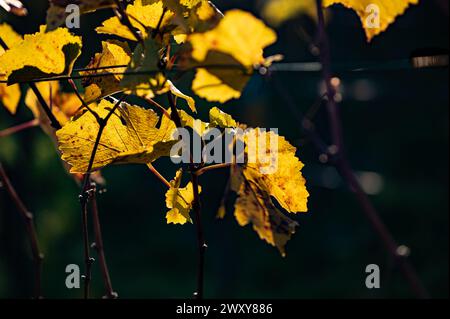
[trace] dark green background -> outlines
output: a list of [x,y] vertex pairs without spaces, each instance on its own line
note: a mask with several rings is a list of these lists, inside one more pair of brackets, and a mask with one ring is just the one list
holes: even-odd
[[[422,0],[420,5],[410,9],[385,33],[367,45],[357,16],[351,11],[338,7],[332,9],[332,18],[328,27],[334,64],[343,82],[342,118],[348,154],[355,171],[377,172],[384,181],[382,191],[370,197],[395,239],[411,249],[411,260],[432,297],[448,297],[448,69],[411,70],[399,68],[400,63],[394,63],[394,70],[375,67],[374,71],[356,73],[346,71],[349,65],[369,66],[409,57],[414,50],[424,48],[448,48],[448,1]],[[235,118],[252,126],[278,127],[282,135],[299,147],[299,156],[305,164],[304,173],[310,193],[309,213],[293,217],[300,223],[299,231],[287,245],[287,258],[281,258],[277,250],[261,241],[251,227],[239,228],[230,211],[224,221],[216,220],[215,214],[227,180],[226,171],[202,176],[204,224],[209,247],[206,258],[206,297],[287,298],[407,298],[413,296],[402,276],[389,259],[381,243],[362,213],[353,196],[332,167],[320,164],[316,150],[299,129],[299,124],[273,85],[275,79],[291,94],[299,110],[306,112],[318,97],[320,73],[278,73],[265,77],[254,76],[241,99],[222,106]],[[164,189],[144,166],[106,167],[107,192],[99,197],[106,252],[114,287],[122,298],[189,298],[195,289],[196,251],[194,227],[165,224]],[[66,264],[82,264],[82,242],[77,187],[65,172],[50,140],[38,127],[0,140],[0,157],[28,207],[35,213],[39,238],[46,257],[44,264],[44,295],[49,298],[74,298],[82,296],[81,290],[67,290],[64,284]],[[0,189],[0,298],[28,297],[32,294],[32,264],[23,224],[6,193]],[[269,53],[283,53],[287,62],[317,61],[308,51],[308,44],[297,32],[300,27],[314,35],[314,23],[304,16],[277,29],[279,40]],[[83,55],[76,66],[83,67],[101,46],[94,29],[110,11],[82,17]],[[44,21],[46,0],[23,1],[31,13],[25,18],[0,17],[11,23],[21,33],[35,32]],[[380,264],[382,275],[381,290],[369,290],[364,286],[366,264]],[[31,113],[21,104],[18,116],[13,117],[0,107],[0,130],[31,119]],[[258,14],[262,1],[236,1],[214,1],[220,9],[243,8]],[[367,81],[376,92],[368,102],[355,99],[355,86],[361,79]],[[314,119],[320,134],[328,139],[326,112],[321,108]],[[94,265],[93,296],[102,297],[102,281],[96,265]],[[167,160],[155,164],[170,179],[175,171]],[[211,105],[202,102],[198,107],[204,117]],[[187,81],[178,84],[184,91]]]

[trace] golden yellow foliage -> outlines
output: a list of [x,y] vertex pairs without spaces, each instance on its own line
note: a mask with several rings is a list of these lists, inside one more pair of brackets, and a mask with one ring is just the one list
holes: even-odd
[[[3,83],[0,83],[0,102],[11,114],[15,114],[20,100],[21,95],[20,86],[16,84],[9,86]],[[12,27],[6,24],[0,24],[0,37],[5,44],[6,44],[8,48],[12,48],[18,45],[23,40],[22,37],[13,30]],[[1,45],[0,48],[0,57],[6,52]],[[2,79],[1,75],[0,79]]]
[[250,171],[246,171],[239,167],[235,167],[232,176],[232,180],[233,189],[239,196],[235,204],[235,210],[234,214],[239,225],[244,226],[250,223],[261,239],[278,248],[282,256],[285,256],[285,246],[287,242],[295,232],[295,228],[299,224],[287,217],[276,208],[271,199],[269,193],[263,186],[264,182],[260,180],[260,175],[252,175]]
[[250,77],[245,75],[240,70],[222,70],[218,71],[221,77],[228,79],[225,81],[206,69],[202,68],[199,68],[192,83],[192,89],[198,96],[210,101],[224,103],[230,100],[239,98]]
[[210,109],[209,115],[210,121],[210,125],[214,127],[229,128],[237,127],[238,125],[236,121],[232,118],[232,116],[222,111],[218,108],[214,107]]
[[277,37],[274,31],[265,26],[263,22],[257,19],[249,13],[239,10],[232,10],[227,12],[216,28],[210,31],[203,33],[194,34],[189,37],[189,41],[192,45],[193,49],[192,56],[197,61],[202,62],[206,59],[209,51],[217,51],[231,55],[236,60],[242,65],[248,67],[255,65],[264,63],[263,49],[276,41]]
[[[163,13],[164,9],[162,1],[156,1],[150,4],[146,4],[144,0],[136,0],[134,3],[127,6],[126,11],[130,18],[131,24],[140,31],[145,39],[149,36],[148,31],[157,27]],[[123,25],[117,17],[112,17],[103,22],[101,26],[95,29],[98,33],[105,34],[115,35],[119,37],[133,41],[138,41],[130,30],[129,30],[127,26]],[[168,25],[169,25],[173,16],[173,12],[167,11],[164,15],[164,17],[160,25],[162,29]]]
[[192,46],[192,57],[200,67],[197,71],[196,77],[193,83],[193,89],[196,94],[210,101],[224,102],[234,98],[238,98],[249,79],[254,67],[258,65],[264,65],[263,49],[276,41],[276,35],[274,31],[265,26],[263,22],[255,18],[249,13],[239,10],[231,10],[226,13],[224,17],[214,29],[203,33],[196,33],[189,36],[188,40]]
[[23,40],[0,56],[0,78],[7,79],[9,83],[13,83],[21,81],[28,81],[55,75],[70,75],[75,61],[81,53],[81,38],[76,36],[71,35],[67,29],[60,28],[45,34],[45,27],[41,25],[40,32],[30,35],[25,35]]
[[[324,0],[323,5],[327,7],[336,4],[341,4],[354,10],[360,18],[366,34],[367,40],[370,41],[377,35],[385,31],[395,20],[397,16],[402,15],[409,6],[413,4],[418,4],[419,0],[394,0],[396,1],[388,0]],[[374,19],[379,19],[379,26],[372,26],[367,23],[369,21],[373,22],[371,16],[372,14]],[[379,10],[379,12],[373,12],[371,8],[375,5]]]
[[[23,40],[22,36],[15,32],[11,26],[5,23],[1,23],[3,24],[0,24],[0,36],[3,42],[10,48],[17,46],[19,43],[23,41]],[[0,45],[0,56],[4,54],[5,52],[4,48]]]
[[[51,82],[42,82],[35,84],[48,106],[51,106],[51,111],[61,125],[65,125],[70,119],[73,116],[80,110],[81,103],[75,93],[64,93],[60,91],[60,87],[58,81],[53,81]],[[25,99],[25,103],[32,112],[35,118],[39,120],[42,126],[46,132],[52,132],[55,131],[51,128],[50,123],[45,113],[41,111],[42,108],[36,96],[30,88],[27,92]]]
[[[102,168],[110,164],[118,164],[131,163],[148,164],[160,157],[168,155],[175,141],[167,139],[167,127],[160,129],[156,128],[159,118],[153,110],[147,110],[137,106],[132,106],[123,102],[107,123],[100,140],[92,169],[94,171]],[[86,111],[84,114],[74,119],[57,132],[59,147],[62,153],[62,159],[72,166],[71,173],[86,173],[90,159],[100,127],[94,115]],[[102,100],[95,111],[101,118],[105,119],[114,105],[106,100]]]
[[270,24],[274,26],[278,26],[290,19],[294,18],[299,15],[303,13],[308,15],[314,18],[317,16],[316,0],[269,0],[264,6],[262,10],[262,15]]
[[[125,71],[125,67],[117,68],[110,68],[106,69],[106,67],[120,65],[128,65],[131,59],[131,52],[127,43],[113,40],[102,41],[102,52],[96,54],[89,64],[86,67],[86,69],[96,69],[101,68],[98,70],[80,72],[80,75],[86,76],[105,73],[121,73]],[[122,73],[112,75],[86,78],[83,82],[83,86],[85,86],[85,100],[88,104],[104,97],[121,91],[120,83],[123,77]]]
[[[251,145],[247,144],[247,153],[253,146],[256,156],[256,161],[252,161],[247,164],[243,174],[250,174],[253,176],[258,176],[258,180],[263,183],[266,191],[277,200],[284,209],[292,213],[307,212],[307,199],[309,195],[305,185],[306,182],[301,173],[302,168],[304,166],[296,156],[296,148],[289,143],[284,137],[278,135],[271,131],[264,132],[259,129],[253,129],[246,132],[246,143],[251,135],[256,145]],[[267,140],[263,145],[266,149],[260,150],[260,140]],[[271,144],[271,139],[277,139],[276,143]],[[264,170],[268,173],[263,174]]]
[[19,85],[17,84],[12,85],[8,86],[7,84],[1,83],[0,84],[0,102],[11,114],[15,114],[16,113],[19,102],[20,102],[21,92]]
[[[175,224],[184,224],[187,222],[192,223],[192,220],[189,214],[192,209],[194,198],[193,187],[190,181],[185,188],[180,188],[181,181],[182,175],[182,170],[177,171],[175,179],[170,182],[171,187],[166,193],[166,205],[169,210],[166,215],[166,219],[168,224],[172,223]],[[201,187],[199,187],[199,191],[201,191]]]

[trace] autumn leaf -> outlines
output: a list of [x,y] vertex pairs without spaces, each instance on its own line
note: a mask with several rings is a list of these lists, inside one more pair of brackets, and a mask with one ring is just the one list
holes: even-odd
[[14,115],[16,113],[19,102],[20,102],[21,92],[20,88],[18,84],[8,86],[7,84],[1,83],[0,84],[0,102],[10,113]]
[[[232,165],[231,170],[230,188],[238,194],[234,214],[239,224],[243,226],[251,223],[261,239],[278,248],[281,254],[285,255],[285,245],[295,231],[297,223],[286,216],[276,207],[272,200],[273,197],[286,211],[294,213],[307,211],[307,199],[309,195],[305,186],[305,181],[301,173],[303,165],[295,155],[296,149],[286,141],[284,137],[280,136],[273,132],[267,132],[260,129],[247,129],[244,135],[244,140],[246,144],[246,163],[242,166]],[[222,206],[219,217],[223,218],[225,212]],[[267,169],[269,165],[275,165],[271,170]]]
[[206,0],[142,0],[142,4],[153,4],[162,2],[164,7],[168,9],[172,16],[172,24],[177,27],[171,31],[178,43],[184,42],[185,36],[193,32],[204,32],[210,29],[216,25],[223,15],[210,1]]
[[[148,38],[150,32],[159,26],[162,30],[166,27],[170,25],[173,14],[170,10],[165,12],[161,24],[160,21],[164,11],[164,6],[162,1],[153,1],[146,4],[146,0],[137,0],[132,4],[128,5],[125,12],[129,15],[132,26],[140,31],[144,39]],[[118,17],[113,17],[104,21],[101,26],[97,27],[96,31],[101,34],[105,34],[114,35],[132,41],[138,41],[127,26],[123,25]]]
[[160,69],[160,62],[162,58],[161,53],[162,47],[154,40],[149,38],[144,41],[144,45],[138,44],[132,55],[131,61],[125,72],[125,75],[121,81],[120,86],[128,90],[137,95],[142,96],[154,97],[156,92],[161,90],[165,87],[167,80],[166,78]]
[[214,127],[229,128],[234,128],[238,126],[237,122],[232,118],[232,116],[222,111],[218,108],[214,107],[210,109],[209,115],[210,121],[210,125]]
[[[48,105],[51,106],[51,111],[61,125],[65,125],[81,108],[81,103],[75,93],[67,93],[61,92],[59,82],[55,81],[50,82],[41,82],[36,84],[37,88]],[[26,106],[31,110],[35,118],[39,120],[41,125],[46,132],[54,132],[54,130],[51,126],[48,118],[42,110],[42,107],[33,90],[29,89],[26,94],[25,101]]]
[[317,17],[317,11],[316,0],[268,0],[262,10],[262,15],[266,21],[268,21],[270,25],[276,26],[280,25],[286,21],[291,19],[303,13],[314,18]]
[[[190,182],[183,188],[180,187],[182,175],[182,170],[178,170],[174,179],[170,182],[171,186],[169,190],[166,193],[166,205],[169,210],[166,215],[166,219],[168,224],[179,224],[183,225],[187,222],[192,223],[192,220],[189,214],[192,209],[194,200],[194,195],[192,183]],[[201,191],[201,187],[199,185],[199,192]]]
[[[10,49],[16,46],[22,42],[23,40],[22,36],[15,32],[11,26],[5,23],[1,23],[3,24],[0,24],[0,37],[2,40],[7,46]],[[0,47],[0,56],[4,54],[5,53],[5,49],[1,46]]]
[[287,217],[276,208],[271,199],[270,195],[264,187],[260,187],[265,183],[259,180],[259,175],[254,176],[250,174],[246,174],[244,170],[239,167],[234,167],[235,172],[232,175],[232,180],[233,189],[239,196],[236,201],[234,214],[237,221],[240,226],[245,226],[251,223],[253,228],[260,238],[273,246],[277,247],[283,257],[286,255],[285,250],[285,246],[287,242],[295,232],[298,223]]
[[40,32],[30,35],[25,35],[23,40],[0,56],[0,78],[8,79],[8,83],[25,82],[32,80],[58,75],[70,75],[75,61],[81,53],[81,38],[76,36],[71,35],[67,29],[61,28],[51,32],[45,33],[45,27],[41,25]]
[[[169,127],[158,129],[157,124],[159,119],[154,111],[131,105],[123,102],[109,120],[101,136],[94,162],[92,167],[93,171],[100,169],[110,164],[124,164],[128,163],[147,164],[162,156],[169,156],[171,148],[175,142],[171,139],[167,139]],[[57,132],[59,147],[62,153],[62,159],[72,166],[71,173],[86,173],[91,155],[93,150],[99,129],[99,124],[94,115],[86,111],[84,114],[74,119]],[[105,119],[114,105],[106,100],[102,100],[95,111],[101,119]]]
[[96,11],[98,9],[109,8],[117,6],[115,0],[76,0],[78,1],[70,0],[50,0],[50,6],[47,12],[47,31],[51,31],[65,24],[67,16],[71,13],[66,11],[66,9],[69,5],[74,4],[78,6],[80,14],[84,14],[90,12]]
[[[278,135],[272,131],[263,131],[259,129],[246,130],[245,139],[247,156],[252,147],[257,160],[250,160],[246,165],[244,173],[254,176],[259,176],[258,180],[264,183],[264,187],[270,195],[274,197],[284,209],[292,213],[307,212],[307,199],[309,194],[305,186],[306,182],[301,173],[302,168],[304,166],[296,156],[296,148],[289,143],[284,137]],[[262,144],[265,148],[260,150],[261,140],[267,140]],[[254,144],[249,143],[250,137],[254,142]],[[276,140],[276,143],[271,143]]]
[[[11,114],[15,114],[17,110],[18,105],[20,101],[21,93],[20,86],[16,84],[12,85],[8,85],[4,83],[0,83],[0,102]],[[22,37],[13,30],[12,27],[6,24],[0,24],[0,36],[1,40],[5,43],[8,48],[12,48],[18,45],[23,40]],[[1,45],[0,48],[0,57],[6,52]]]
[[226,13],[224,17],[215,28],[210,31],[202,33],[196,33],[189,36],[188,40],[192,47],[192,57],[195,61],[194,66],[199,68],[193,83],[193,89],[196,94],[210,101],[217,101],[224,102],[232,98],[238,98],[249,79],[255,66],[264,64],[263,49],[276,41],[276,35],[274,31],[265,26],[263,22],[255,18],[249,13],[239,10],[231,10]]
[[[352,9],[357,13],[360,18],[366,34],[367,39],[369,42],[377,35],[385,31],[395,20],[399,16],[403,14],[410,5],[414,4],[418,4],[419,0],[394,0],[396,1],[388,0],[324,0],[322,4],[326,7],[336,4],[341,4],[348,8]],[[370,16],[373,13],[375,19],[379,18],[379,26],[372,26],[367,23],[370,19],[372,23]],[[376,6],[380,12],[372,12],[372,7]]]
[[124,65],[128,65],[131,59],[131,52],[127,43],[113,40],[102,41],[102,52],[96,54],[91,61],[86,67],[87,70],[92,68],[92,71],[79,72],[81,76],[87,76],[83,81],[83,85],[85,88],[85,100],[88,104],[95,101],[118,92],[122,90],[120,83],[123,77],[123,74],[117,74],[101,76],[92,76],[104,73],[121,73],[125,71],[125,67],[115,68],[107,68],[111,66]]

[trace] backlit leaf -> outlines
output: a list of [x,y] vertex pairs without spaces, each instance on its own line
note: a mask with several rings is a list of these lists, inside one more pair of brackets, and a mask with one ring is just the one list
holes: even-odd
[[[20,100],[21,94],[20,88],[18,84],[8,86],[8,85],[0,82],[0,102],[11,114],[15,114]],[[0,37],[5,44],[6,44],[8,48],[12,48],[18,45],[23,40],[22,37],[13,30],[12,27],[6,24],[0,24]],[[6,52],[1,45],[0,48],[0,57]]]
[[222,111],[218,108],[214,107],[210,110],[209,114],[210,120],[210,124],[215,127],[228,128],[233,128],[238,126],[237,122],[228,114]]
[[215,28],[204,33],[198,33],[190,35],[188,40],[192,46],[192,57],[195,61],[194,66],[198,68],[193,87],[194,92],[210,101],[217,101],[224,102],[233,98],[238,98],[249,79],[255,66],[264,65],[263,49],[276,41],[276,35],[274,31],[265,26],[263,22],[255,18],[249,13],[239,10],[231,10],[226,13],[224,17]]
[[[123,164],[127,163],[148,164],[160,157],[168,155],[175,141],[166,139],[167,135],[166,128],[161,130],[156,127],[159,119],[155,112],[151,110],[147,110],[137,106],[132,106],[123,102],[109,120],[101,137],[97,153],[94,160],[93,171],[100,169],[110,164]],[[89,161],[99,129],[99,124],[91,112],[86,112],[65,125],[61,130],[57,131],[57,135],[59,142],[59,147],[62,153],[62,158],[72,166],[71,173],[83,173],[87,171]],[[113,107],[113,103],[103,99],[95,111],[104,120]]]
[[303,13],[315,18],[316,16],[317,18],[316,0],[268,0],[262,10],[262,15],[271,25],[275,26],[279,26],[284,22],[297,16]]
[[232,183],[235,185],[239,197],[236,201],[234,214],[239,225],[244,226],[251,223],[254,229],[262,240],[278,248],[283,257],[285,255],[285,246],[287,242],[295,232],[295,228],[299,225],[294,221],[287,217],[276,208],[273,203],[267,190],[260,186],[265,183],[259,180],[259,176],[247,176],[241,168],[235,168],[236,172],[232,175],[232,179],[239,180]]
[[[120,65],[128,65],[131,59],[131,53],[128,44],[124,42],[110,40],[102,42],[102,52],[96,54],[89,64],[86,67],[86,69],[93,69],[92,71],[80,72],[80,75],[86,75],[86,76],[105,73],[121,73],[125,71],[125,67],[117,68],[107,68],[105,67]],[[113,75],[94,77],[88,77],[83,80],[83,86],[85,86],[85,100],[87,104],[102,98],[121,91],[120,83],[123,77],[123,74],[115,74]]]
[[[171,187],[166,193],[166,205],[169,210],[166,215],[166,219],[168,224],[179,224],[183,225],[187,222],[192,223],[192,220],[189,213],[192,209],[194,200],[194,196],[192,183],[190,182],[183,188],[180,187],[182,174],[182,170],[179,170],[176,174],[175,180],[170,181]],[[199,191],[201,191],[201,187],[199,187]]]
[[45,27],[41,27],[40,32],[30,35],[25,35],[24,40],[4,53],[0,58],[0,77],[7,79],[9,83],[14,83],[22,81],[28,81],[56,75],[70,75],[75,61],[81,53],[81,38],[76,36],[71,35],[67,29],[60,28],[48,33],[43,32]]
[[[377,35],[385,31],[395,20],[399,16],[403,14],[410,5],[414,4],[418,4],[419,0],[394,0],[396,1],[388,0],[323,0],[323,6],[330,6],[334,4],[341,4],[354,10],[360,18],[366,34],[367,40],[370,41]],[[379,25],[371,25],[379,18]],[[371,10],[376,7],[380,11],[378,12]]]
[[[247,163],[244,173],[253,175],[254,176],[259,175],[258,180],[265,183],[264,187],[270,195],[277,199],[277,200],[284,209],[292,213],[307,212],[307,199],[309,195],[305,186],[305,180],[302,175],[301,171],[304,165],[296,156],[296,148],[289,143],[284,137],[278,135],[271,131],[264,132],[259,129],[254,129],[246,132],[246,140],[249,136],[256,137],[255,149],[257,156],[256,161]],[[266,149],[260,149],[260,140],[267,139],[264,145]],[[271,144],[271,139],[277,139],[276,144]],[[249,146],[247,144],[247,152]]]

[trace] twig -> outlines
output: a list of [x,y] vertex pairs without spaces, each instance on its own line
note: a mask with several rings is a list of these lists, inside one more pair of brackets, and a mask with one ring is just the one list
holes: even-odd
[[0,131],[0,138],[6,137],[8,136],[19,132],[33,127],[39,126],[39,122],[40,123],[38,119],[33,119],[33,120],[5,129]]
[[89,162],[86,174],[85,174],[82,186],[82,190],[80,196],[79,196],[81,208],[84,248],[85,273],[84,278],[85,282],[84,287],[84,297],[85,299],[89,298],[89,290],[91,278],[91,272],[92,264],[94,260],[90,256],[90,251],[88,227],[87,214],[87,205],[91,196],[92,196],[92,191],[89,187],[90,176],[95,159],[96,154],[101,138],[103,132],[110,118],[114,113],[119,106],[125,96],[126,95],[122,95],[120,99],[116,103],[105,118],[99,120],[99,129]]
[[96,186],[93,182],[93,191],[91,195],[91,208],[95,239],[95,243],[92,244],[93,248],[95,248],[98,254],[100,268],[102,275],[104,283],[106,294],[104,297],[106,299],[114,299],[118,298],[118,295],[113,289],[105,255],[103,240],[101,227],[96,197]]
[[34,297],[38,299],[42,298],[41,275],[42,277],[42,264],[44,257],[39,248],[38,238],[36,230],[34,224],[34,217],[32,213],[28,210],[14,188],[6,172],[3,167],[2,163],[0,161],[0,177],[6,190],[15,204],[19,212],[25,223],[26,229],[29,239],[33,257],[34,263],[34,278],[35,282],[34,289]]
[[389,254],[396,263],[409,283],[413,292],[420,298],[428,298],[429,294],[422,285],[413,267],[406,258],[398,253],[398,245],[391,234],[382,221],[377,211],[373,206],[357,180],[345,155],[341,122],[335,97],[335,90],[331,82],[331,65],[329,44],[325,29],[324,17],[322,9],[322,0],[316,0],[318,16],[318,21],[320,45],[320,55],[323,68],[323,75],[327,90],[327,109],[329,116],[333,140],[337,149],[336,166],[342,176],[354,193],[365,215],[380,238]]
[[155,167],[150,163],[146,165],[148,166],[148,167],[153,174],[167,187],[169,188],[173,187],[171,185],[167,180],[167,179],[163,177]]
[[78,90],[75,83],[72,79],[69,79],[68,82],[72,88],[75,94],[82,104],[82,107],[84,107],[94,116],[98,123],[101,120],[98,114],[90,108],[88,104],[86,103],[81,95]]
[[[199,186],[198,175],[196,174],[197,168],[193,161],[191,153],[191,162],[189,166],[190,171],[191,175],[191,183],[192,181],[194,199],[193,204],[193,209],[195,213],[195,220],[197,239],[198,252],[197,271],[197,291],[193,294],[198,299],[203,299],[204,285],[204,264],[205,254],[207,247],[204,237],[201,215],[201,204],[199,192]],[[171,117],[175,124],[179,128],[183,128],[182,122],[177,110],[173,94],[171,92],[167,92],[168,96],[169,103],[171,110]]]
[[156,107],[162,112],[164,116],[169,117],[167,118],[171,119],[171,115],[170,114],[167,110],[154,100],[151,98],[144,98],[144,100]]
[[208,166],[206,166],[198,170],[194,173],[198,176],[200,176],[205,173],[210,171],[224,168],[228,168],[233,165],[235,165],[232,163],[224,163],[220,164],[216,164]]

